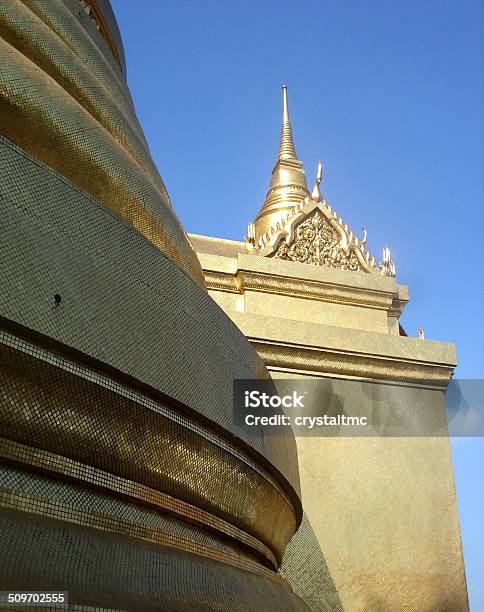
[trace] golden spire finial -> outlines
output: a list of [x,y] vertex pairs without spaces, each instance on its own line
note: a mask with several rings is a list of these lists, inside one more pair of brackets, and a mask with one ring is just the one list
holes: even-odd
[[287,87],[284,83],[282,87],[283,95],[283,110],[282,123],[281,136],[279,150],[277,159],[297,159],[297,157],[293,141],[292,129],[289,117]]
[[280,222],[309,195],[303,165],[297,158],[293,140],[288,108],[287,87],[283,84],[283,108],[281,138],[278,155],[272,173],[272,177],[265,201],[254,222],[254,238],[256,242],[269,231],[276,228],[278,222]]
[[287,89],[287,85],[283,83],[282,87],[283,93],[283,122],[289,122],[288,102]]

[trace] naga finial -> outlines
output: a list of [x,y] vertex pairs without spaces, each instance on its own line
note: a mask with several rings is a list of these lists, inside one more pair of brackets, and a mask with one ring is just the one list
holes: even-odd
[[379,265],[380,273],[381,275],[394,277],[396,274],[396,268],[394,262],[392,261],[390,249],[387,246],[383,248],[383,258]]
[[252,222],[248,224],[247,234],[244,238],[244,241],[246,249],[249,253],[255,249],[256,242],[255,227],[254,223]]
[[317,173],[316,178],[315,184],[311,195],[313,199],[319,201],[317,202],[322,201],[322,196],[320,190],[320,185],[322,181],[323,175],[323,165],[321,161],[318,161]]

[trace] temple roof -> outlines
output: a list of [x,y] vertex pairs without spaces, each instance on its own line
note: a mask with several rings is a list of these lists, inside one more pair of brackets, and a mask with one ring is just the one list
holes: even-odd
[[311,264],[331,267],[354,271],[360,271],[374,273],[379,273],[375,260],[366,249],[366,230],[360,241],[327,202],[318,200],[312,197],[306,197],[296,208],[261,237],[257,246],[246,243],[250,252],[258,255]]
[[363,228],[363,235],[360,240],[325,200],[321,192],[320,187],[323,177],[323,163],[318,162],[316,181],[311,195],[308,190],[302,162],[297,159],[289,116],[287,94],[287,88],[283,85],[283,111],[281,135],[278,155],[272,174],[271,184],[264,203],[254,222],[249,224],[245,245],[247,252],[258,255],[316,265],[390,276],[395,276],[395,267],[388,247],[383,248],[383,260],[377,265],[376,260],[366,249],[367,231]]

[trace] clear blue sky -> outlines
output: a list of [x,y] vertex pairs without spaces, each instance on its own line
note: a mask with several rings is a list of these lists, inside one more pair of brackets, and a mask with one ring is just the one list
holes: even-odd
[[[481,0],[414,0],[280,1],[112,0],[125,44],[129,83],[143,128],[178,215],[188,231],[240,240],[264,199],[278,143],[280,124],[280,85],[287,82],[296,149],[312,185],[318,158],[325,163],[323,194],[352,229],[368,228],[368,249],[378,257],[384,244],[391,246],[399,281],[409,285],[411,300],[401,321],[411,336],[421,325],[427,337],[456,343],[459,363],[457,378],[484,378],[483,286],[484,130],[483,44],[484,4]],[[484,612],[484,440],[467,438],[453,441],[452,445],[471,611]]]

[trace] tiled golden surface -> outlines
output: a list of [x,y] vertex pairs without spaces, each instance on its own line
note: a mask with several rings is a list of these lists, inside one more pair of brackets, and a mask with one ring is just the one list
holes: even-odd
[[68,590],[72,609],[97,609],[226,611],[308,610],[277,571],[286,545],[302,518],[295,442],[293,436],[278,440],[264,435],[237,437],[232,412],[232,381],[236,378],[270,378],[267,369],[243,335],[207,294],[200,263],[174,212],[162,180],[152,160],[127,87],[122,44],[109,2],[102,0],[11,0],[0,5],[0,198],[3,206],[0,248],[0,538],[0,589]]
[[[72,559],[62,570],[53,562],[47,576],[37,565],[38,543],[26,542],[31,560],[28,569],[14,571],[11,566],[20,549],[22,538],[10,529],[18,524],[24,537],[33,519],[43,550],[54,548],[57,555],[63,556],[74,531],[65,524],[78,525],[83,529],[83,540],[90,539],[86,529],[101,530],[117,537],[109,544],[116,558],[120,535],[157,545],[159,555],[168,549],[223,564],[277,584],[288,593],[284,604],[289,609],[304,609],[303,604],[293,597],[286,582],[274,572],[287,540],[295,529],[293,504],[275,479],[243,452],[210,430],[178,412],[177,407],[147,398],[141,402],[143,394],[89,368],[7,332],[3,332],[1,347],[0,416],[0,464],[0,511],[2,515],[2,537],[11,543],[0,563],[3,588],[34,588],[42,579],[43,589],[64,579],[82,603],[89,603],[93,585],[85,592],[72,577],[62,578],[78,558],[89,567],[93,560],[73,544]],[[184,595],[184,603],[172,609],[209,609],[215,602],[214,594],[203,607],[199,601],[206,587],[199,587],[193,595]],[[178,587],[173,582],[173,593],[161,579],[155,596],[167,602],[177,597]],[[265,588],[256,608],[264,611],[274,598],[283,601],[284,597]],[[92,600],[109,602],[109,609],[116,601],[111,580],[106,578],[104,595]],[[52,520],[64,525],[60,543],[50,533]],[[213,573],[210,564],[201,566],[197,571],[204,581]],[[226,588],[232,601],[235,596],[228,569]],[[108,551],[102,540],[96,546]],[[240,610],[245,609],[246,602],[240,601]],[[250,588],[248,579],[243,588]]]
[[[305,438],[298,438],[303,500],[307,517],[316,536],[344,610],[359,612],[404,610],[409,612],[436,611],[466,612],[468,608],[466,584],[449,441],[445,438]],[[416,404],[416,409],[427,410],[426,404]]]
[[[125,80],[115,62],[109,63],[99,47],[106,43],[99,33],[88,32],[85,28],[94,28],[89,17],[80,6],[82,22],[74,18],[68,6],[58,0],[53,3],[13,0],[0,6],[0,52],[4,60],[0,65],[0,132],[108,206],[148,238],[199,284],[204,287],[203,276],[195,254],[171,206],[165,189],[151,159],[135,116]],[[98,46],[92,44],[94,35],[98,41]]]
[[93,510],[92,505],[92,497],[87,497],[85,506],[88,510],[79,507],[75,504],[69,504],[49,499],[52,493],[47,485],[42,492],[46,496],[38,497],[22,492],[13,492],[0,488],[0,508],[17,510],[83,526],[90,527],[113,533],[123,534],[218,561],[246,571],[254,573],[280,584],[283,588],[287,588],[287,584],[284,579],[254,560],[247,554],[233,546],[225,546],[217,541],[208,543],[200,540],[208,539],[203,531],[199,533],[192,529],[192,539],[181,534],[182,529],[177,525],[170,525],[165,529],[135,522],[136,508],[129,508],[126,512],[130,518],[124,516],[121,520],[111,514],[113,508],[103,508],[104,512],[100,513]]
[[[118,499],[108,498],[110,507],[121,504],[120,499],[124,499],[158,511],[154,513],[158,521],[166,521],[175,516],[174,521],[184,521],[201,529],[196,533],[206,538],[209,532],[200,530],[207,529],[222,538],[229,538],[234,544],[251,550],[253,555],[258,555],[265,563],[277,568],[277,560],[269,548],[249,534],[224,520],[195,506],[160,491],[115,475],[57,454],[9,440],[0,437],[0,458],[7,464],[20,466],[38,473],[67,482],[76,483],[98,491],[104,491]],[[17,483],[35,476],[25,474],[16,477]],[[56,485],[56,481],[50,480],[50,491]],[[93,508],[93,498],[88,501],[89,507]],[[14,480],[6,474],[7,483]],[[124,513],[129,519],[129,512]],[[220,543],[215,538],[210,538]]]
[[[190,419],[179,416],[176,408],[170,409],[169,403],[161,404],[153,403],[150,408],[116,393],[116,382],[108,379],[104,381],[93,371],[83,375],[81,366],[71,363],[71,373],[59,365],[51,365],[35,358],[35,347],[29,347],[29,354],[11,349],[2,344],[0,350],[1,360],[8,365],[0,375],[4,399],[0,403],[1,434],[4,438],[54,453],[144,485],[186,502],[221,518],[263,542],[280,559],[287,542],[295,530],[295,511],[291,501],[274,479],[265,477],[255,462],[243,461],[226,444],[226,449],[191,425]],[[276,522],[271,519],[273,514],[279,518]],[[55,363],[55,353],[49,357]],[[230,486],[235,481],[238,487]]]
[[[2,175],[3,221],[7,230],[2,246],[9,273],[0,276],[0,304],[3,317],[39,334],[57,342],[57,350],[76,352],[77,359],[88,359],[102,368],[111,368],[131,384],[148,386],[151,393],[172,398],[186,411],[199,418],[208,419],[213,427],[235,434],[232,406],[232,380],[239,378],[269,378],[267,370],[244,336],[208,295],[145,238],[103,206],[77,189],[70,183],[0,136],[0,170]],[[245,445],[255,450],[290,483],[289,490],[298,491],[298,474],[294,440],[280,438],[275,445],[269,435],[245,439]],[[57,293],[63,302],[56,308],[53,297]]]
[[144,137],[137,120],[132,103],[127,95],[122,76],[118,75],[113,79],[114,69],[101,60],[98,63],[96,72],[84,61],[84,57],[73,49],[37,15],[30,10],[19,0],[13,0],[8,11],[3,12],[0,26],[3,39],[20,52],[63,88],[77,102],[122,145],[163,192],[165,188],[157,170],[149,154]]
[[10,509],[2,509],[2,540],[13,548],[8,565],[3,554],[0,558],[0,565],[3,588],[19,590],[28,582],[30,589],[58,591],[67,585],[72,610],[79,610],[85,606],[99,610],[161,611],[180,612],[213,612],[224,610],[234,612],[280,610],[308,611],[307,606],[277,579],[271,579],[198,554],[95,528],[68,523],[44,516]]

